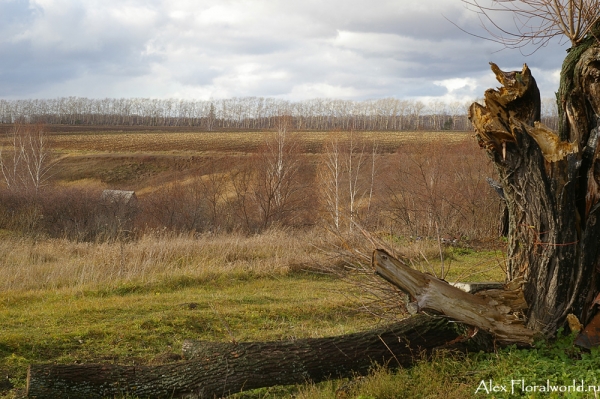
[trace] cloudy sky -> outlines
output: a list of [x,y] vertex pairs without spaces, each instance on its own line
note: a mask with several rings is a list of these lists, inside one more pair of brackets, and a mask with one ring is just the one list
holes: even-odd
[[454,100],[463,100],[481,97],[486,88],[496,85],[487,63],[492,60],[506,70],[519,69],[525,61],[532,69],[544,97],[550,97],[558,86],[558,72],[567,47],[555,43],[527,57],[517,50],[503,50],[499,44],[469,36],[447,20],[473,33],[481,33],[478,17],[459,0],[0,0],[0,99],[75,97],[134,97],[200,99],[254,96],[282,98],[295,101],[319,97],[361,100],[385,97]]

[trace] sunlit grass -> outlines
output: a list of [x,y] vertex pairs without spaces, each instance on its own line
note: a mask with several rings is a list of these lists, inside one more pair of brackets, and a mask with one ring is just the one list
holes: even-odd
[[354,302],[347,294],[355,288],[331,277],[302,273],[287,276],[241,279],[231,276],[208,282],[184,282],[170,281],[148,286],[123,285],[108,289],[40,291],[3,294],[0,301],[0,371],[18,385],[23,385],[27,364],[42,362],[74,363],[95,362],[116,362],[120,364],[141,364],[165,362],[160,357],[166,353],[181,354],[181,342],[186,339],[218,341],[255,341],[301,338],[343,334],[371,327],[373,321],[368,315],[356,312]]
[[[0,296],[0,371],[19,387],[24,387],[27,364],[48,362],[68,363],[103,362],[126,364],[154,364],[177,359],[184,339],[219,341],[283,340],[338,335],[371,328],[383,321],[360,311],[361,286],[318,271],[329,260],[314,244],[316,231],[296,232],[273,230],[261,235],[149,235],[132,242],[77,243],[64,240],[36,240],[5,234],[0,244],[0,282],[3,286]],[[300,397],[310,398],[315,389],[322,395],[323,385],[302,387]],[[465,263],[476,267],[469,259],[486,258],[486,254],[469,253],[460,255]],[[338,386],[332,382],[329,391]]]

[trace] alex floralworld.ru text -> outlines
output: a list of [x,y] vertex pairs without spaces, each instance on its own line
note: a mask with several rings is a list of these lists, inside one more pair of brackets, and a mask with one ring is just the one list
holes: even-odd
[[517,379],[515,380],[511,380],[509,384],[499,384],[494,382],[494,380],[481,380],[475,392],[477,394],[508,393],[514,394],[518,393],[541,392],[539,393],[566,392],[600,392],[600,386],[590,385],[585,384],[583,380],[577,381],[574,379],[570,385],[563,385],[553,384],[548,380],[543,384],[536,383],[534,384],[528,382],[523,379]]

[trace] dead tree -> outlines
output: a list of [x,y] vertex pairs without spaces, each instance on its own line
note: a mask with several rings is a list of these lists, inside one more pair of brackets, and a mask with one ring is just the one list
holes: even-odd
[[539,92],[527,64],[521,71],[503,72],[494,63],[491,67],[502,86],[499,90],[488,89],[485,94],[485,107],[474,103],[470,109],[470,118],[475,127],[480,145],[485,148],[498,170],[509,213],[508,252],[508,279],[524,279],[524,293],[527,304],[527,327],[551,336],[564,323],[568,314],[573,313],[584,323],[592,317],[591,305],[599,290],[598,280],[600,225],[597,220],[600,209],[600,171],[598,131],[598,118],[600,114],[600,49],[595,38],[591,37],[571,50],[563,66],[561,85],[558,95],[561,118],[559,133],[552,131],[539,122],[540,110]]
[[[387,254],[376,251],[373,262],[378,273],[405,291],[419,308],[434,309],[454,319],[489,332],[501,341],[527,344],[534,335],[550,337],[567,324],[567,316],[575,317],[585,324],[595,315],[600,285],[600,172],[600,21],[596,23],[585,38],[576,40],[563,63],[560,87],[557,95],[560,122],[558,133],[540,123],[540,97],[538,88],[527,64],[519,71],[505,72],[491,62],[491,68],[502,87],[488,90],[484,94],[485,106],[475,102],[469,109],[469,117],[475,128],[480,146],[487,151],[497,170],[508,212],[508,285],[512,288],[502,293],[487,293],[488,300],[465,295],[438,280],[417,275]],[[524,300],[515,300],[520,290]]]
[[508,211],[508,284],[523,294],[523,300],[507,300],[508,290],[499,299],[495,294],[488,300],[465,295],[438,280],[415,275],[411,270],[385,254],[375,253],[374,264],[379,273],[409,294],[419,308],[427,308],[439,311],[454,319],[488,331],[501,341],[527,344],[534,335],[552,336],[566,323],[568,314],[572,314],[585,323],[593,316],[595,299],[599,291],[600,250],[597,244],[600,240],[600,145],[599,136],[600,98],[600,44],[593,34],[569,52],[563,67],[561,84],[558,96],[561,120],[559,132],[553,132],[540,122],[540,96],[536,83],[526,64],[521,71],[505,72],[492,63],[492,70],[503,87],[485,91],[485,105],[474,103],[470,108],[469,117],[475,128],[480,146],[485,149],[497,168]]

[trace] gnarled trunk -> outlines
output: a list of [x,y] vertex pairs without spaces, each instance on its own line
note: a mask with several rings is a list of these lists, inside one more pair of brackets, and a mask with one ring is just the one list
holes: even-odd
[[572,314],[584,323],[590,322],[600,288],[600,176],[600,47],[600,22],[592,35],[569,51],[562,68],[560,89],[557,94],[560,121],[558,132],[553,132],[540,122],[540,97],[538,88],[529,68],[525,64],[521,71],[505,72],[491,62],[492,70],[502,86],[497,89],[488,89],[484,96],[485,104],[473,103],[468,115],[475,128],[480,146],[485,149],[497,168],[502,192],[508,211],[508,251],[507,280],[510,286],[521,285],[525,304],[502,303],[512,309],[498,316],[496,300],[486,302],[457,293],[443,283],[428,277],[415,277],[413,272],[379,251],[374,254],[374,266],[379,273],[406,292],[418,306],[439,311],[457,320],[486,330],[502,341],[527,343],[529,334],[511,321],[515,315],[517,324],[522,323],[530,333],[551,336],[567,322],[567,315]]
[[504,72],[492,63],[492,69],[502,86],[499,90],[488,89],[485,94],[485,106],[475,103],[471,106],[469,117],[474,125],[480,145],[487,150],[498,171],[509,213],[508,252],[508,280],[523,279],[525,283],[523,289],[528,308],[526,312],[526,327],[551,336],[565,323],[567,314],[572,313],[585,323],[591,316],[591,304],[599,291],[598,280],[600,237],[600,158],[598,120],[600,113],[600,44],[593,36],[569,51],[563,66],[558,100],[560,119],[560,132],[553,132],[540,122],[540,106],[539,91],[527,65],[520,71]]

